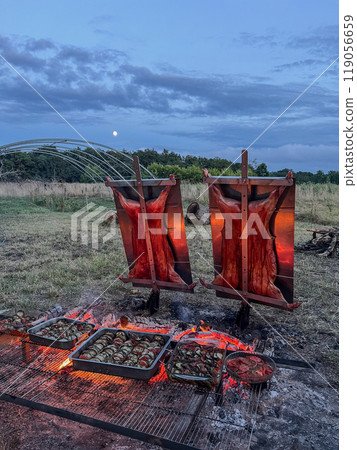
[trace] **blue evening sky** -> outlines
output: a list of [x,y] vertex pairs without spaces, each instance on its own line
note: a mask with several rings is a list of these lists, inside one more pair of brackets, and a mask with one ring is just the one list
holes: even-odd
[[[338,55],[338,1],[272,0],[244,2],[240,0],[125,1],[120,0],[92,1],[12,1],[2,2],[0,21],[0,54],[60,112],[86,139],[121,149],[153,148],[211,157],[218,156],[234,160],[317,76],[321,74]],[[338,170],[338,65],[337,61],[250,149],[248,158],[266,162],[269,170],[288,167],[294,170]],[[0,58],[0,145],[22,140],[51,137],[81,138]],[[115,130],[119,131],[116,137],[111,133]]]

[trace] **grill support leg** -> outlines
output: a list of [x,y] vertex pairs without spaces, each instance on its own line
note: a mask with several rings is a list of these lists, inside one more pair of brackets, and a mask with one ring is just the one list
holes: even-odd
[[159,310],[160,296],[160,291],[158,288],[155,292],[155,290],[152,290],[148,302],[148,307],[151,315],[152,315]]
[[248,327],[249,326],[250,312],[250,306],[243,303],[242,304],[237,316],[237,322],[236,320],[237,325],[242,331]]
[[29,342],[25,341],[22,341],[22,357],[24,362],[28,364],[31,360],[30,353],[30,346]]
[[222,375],[220,382],[215,391],[217,395],[216,396],[215,402],[215,406],[222,406],[223,402],[223,377]]

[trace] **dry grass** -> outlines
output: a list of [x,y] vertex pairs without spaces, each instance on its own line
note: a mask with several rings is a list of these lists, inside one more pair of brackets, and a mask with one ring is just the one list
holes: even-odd
[[44,309],[58,302],[68,308],[82,297],[99,295],[116,277],[117,273],[125,270],[126,266],[123,249],[118,235],[114,241],[104,244],[99,252],[78,242],[71,241],[70,234],[71,219],[69,213],[60,213],[49,211],[44,209],[46,213],[20,214],[3,216],[2,226],[7,236],[7,241],[0,249],[0,304],[27,308]]
[[[337,226],[339,210],[338,206],[339,194],[339,186],[332,184],[313,184],[308,183],[296,186],[296,219],[300,221],[313,222],[323,225]],[[182,195],[183,203],[187,206],[191,201],[195,201],[199,197],[198,203],[208,204],[208,194],[207,185],[203,184],[194,184],[182,183]]]
[[111,197],[111,190],[106,187],[103,183],[47,183],[39,181],[27,181],[18,183],[12,182],[0,182],[0,197],[30,197],[33,199],[39,196],[52,196],[50,195],[69,197],[100,197],[104,196]]
[[[50,205],[36,204],[29,198],[0,198],[1,229],[7,234],[7,242],[0,249],[0,305],[12,306],[20,303],[22,306],[33,305],[47,307],[58,301],[66,305],[93,288],[97,291],[105,288],[115,277],[119,271],[123,271],[126,266],[124,253],[119,232],[114,239],[101,246],[99,251],[70,240],[70,214],[50,211]],[[337,267],[332,271],[330,260],[318,260],[318,269],[316,258],[310,255],[296,254],[296,296],[307,302],[326,299],[326,292],[332,292],[330,300],[335,307],[336,299]],[[333,186],[330,198],[327,194],[328,185],[297,187],[297,206],[301,205],[303,198],[313,203],[319,201],[320,218],[327,210],[331,210],[331,216],[326,215],[327,225],[337,224],[337,198],[338,186]],[[189,240],[189,249],[194,277],[203,276],[210,277],[212,271],[206,261],[212,261],[211,241],[198,238]],[[296,242],[302,242],[311,238],[311,233],[305,230],[321,226],[321,220],[300,221],[301,209],[297,217],[295,233]],[[191,185],[183,184],[182,189],[183,200],[186,205],[205,189],[206,185]],[[114,206],[110,199],[91,198],[97,204],[103,204],[110,210]],[[321,282],[317,284],[316,273],[321,275]],[[311,324],[312,318],[307,317],[305,322]],[[198,257],[198,252],[203,255],[204,259]],[[211,228],[206,227],[209,234]],[[84,204],[73,206],[82,207]]]
[[192,184],[183,182],[181,185],[181,191],[183,203],[188,205],[191,201],[197,201],[203,204],[208,204],[209,199],[208,198],[208,185],[203,183],[197,184]]
[[315,222],[324,225],[338,225],[339,205],[339,186],[334,184],[313,184],[308,183],[296,186],[296,211],[297,219],[310,222]]
[[[30,197],[36,204],[46,206],[51,203],[59,205],[57,208],[51,208],[60,211],[75,211],[78,205],[72,205],[71,198],[88,198],[92,197],[111,198],[111,190],[105,187],[104,183],[93,184],[87,183],[46,183],[34,181],[19,183],[0,183],[0,197],[7,198]],[[315,222],[322,225],[338,225],[338,204],[339,186],[331,184],[308,184],[296,185],[296,215],[298,220],[309,222]],[[192,184],[183,182],[181,186],[182,198],[185,208],[192,201],[197,201],[204,204],[208,204],[208,192],[206,184]],[[52,197],[52,200],[46,200],[46,197]]]

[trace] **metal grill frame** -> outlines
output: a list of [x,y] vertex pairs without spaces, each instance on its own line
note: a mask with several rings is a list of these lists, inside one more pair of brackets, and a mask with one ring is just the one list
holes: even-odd
[[[260,398],[261,386],[251,388],[239,386],[238,390],[230,389],[224,393],[206,390],[195,386],[169,382],[164,372],[150,382],[78,371],[66,372],[58,368],[69,355],[69,351],[54,349],[18,340],[2,347],[0,338],[0,399],[9,402],[41,411],[170,449],[226,449],[249,448]],[[239,419],[242,423],[237,423],[237,414]]]
[[[248,177],[248,151],[243,149],[241,154],[242,162],[242,177],[218,176],[211,176],[205,168],[203,182],[209,185],[210,213],[216,214],[219,210],[211,190],[211,185],[217,184],[230,188],[234,186],[241,196],[241,229],[246,231],[248,222],[249,191],[253,186],[261,188],[261,193],[268,194],[272,187],[284,186],[285,190],[275,208],[271,222],[279,221],[279,216],[288,219],[287,224],[279,224],[279,230],[275,229],[275,235],[274,239],[275,245],[279,241],[285,252],[282,257],[275,247],[278,270],[276,274],[276,281],[283,294],[283,299],[275,298],[248,291],[249,272],[248,267],[248,250],[249,236],[243,234],[239,237],[241,244],[240,252],[241,270],[239,274],[241,281],[241,288],[236,288],[232,286],[222,286],[200,279],[201,284],[207,288],[215,290],[217,297],[232,298],[240,300],[244,306],[251,302],[286,310],[293,310],[300,306],[300,302],[294,302],[293,293],[294,240],[295,183],[293,178]],[[215,276],[221,273],[222,267],[222,237],[220,227],[211,215],[211,224]]]

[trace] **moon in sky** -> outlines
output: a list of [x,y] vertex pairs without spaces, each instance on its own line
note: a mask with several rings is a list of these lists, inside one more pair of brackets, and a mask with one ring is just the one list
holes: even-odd
[[117,131],[113,131],[113,136],[117,136],[118,134],[118,132]]

